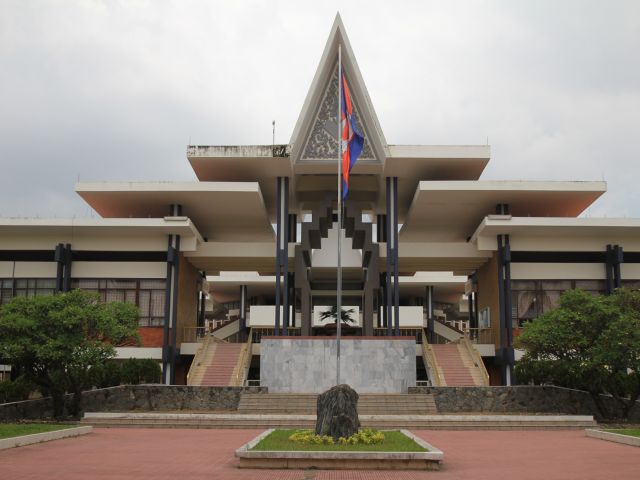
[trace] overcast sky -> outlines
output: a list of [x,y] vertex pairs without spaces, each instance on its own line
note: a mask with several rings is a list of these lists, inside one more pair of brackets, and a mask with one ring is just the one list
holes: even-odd
[[271,144],[271,120],[276,119],[276,143],[288,143],[338,8],[387,141],[391,144],[491,144],[493,157],[482,179],[607,180],[609,191],[586,213],[590,216],[640,216],[640,1],[505,1],[501,2],[303,1],[54,1],[0,0],[0,216],[87,217],[92,212],[73,191],[75,181],[196,180],[185,156],[187,144]]

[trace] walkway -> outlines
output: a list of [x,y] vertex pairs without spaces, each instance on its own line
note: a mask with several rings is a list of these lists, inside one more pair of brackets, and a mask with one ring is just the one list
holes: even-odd
[[151,480],[186,478],[191,480],[206,479],[253,479],[257,480],[286,479],[348,479],[451,480],[456,479],[493,480],[497,478],[582,480],[612,478],[618,480],[637,479],[640,468],[640,449],[585,437],[581,431],[416,431],[419,435],[445,451],[445,464],[441,472],[386,472],[364,471],[334,472],[270,471],[248,471],[235,469],[234,449],[258,434],[261,430],[115,429],[97,429],[87,436],[19,448],[0,452],[0,477],[4,480],[146,479]]

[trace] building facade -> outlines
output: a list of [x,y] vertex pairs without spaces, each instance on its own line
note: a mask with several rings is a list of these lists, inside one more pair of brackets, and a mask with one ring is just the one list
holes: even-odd
[[[482,173],[490,159],[490,146],[393,145],[386,141],[341,20],[337,17],[288,145],[188,146],[187,157],[199,181],[190,182],[77,183],[76,192],[100,215],[100,219],[46,220],[36,219],[0,219],[0,303],[17,296],[48,294],[79,288],[98,292],[105,301],[127,301],[139,306],[141,346],[118,348],[119,357],[153,358],[162,363],[165,383],[204,383],[207,372],[196,372],[195,363],[215,371],[215,355],[205,355],[211,341],[239,344],[228,383],[259,382],[261,336],[334,336],[336,325],[321,314],[336,303],[336,245],[343,242],[343,303],[353,317],[342,333],[347,336],[415,338],[417,378],[436,384],[454,384],[437,364],[446,358],[428,345],[468,342],[492,384],[511,384],[517,354],[512,343],[523,323],[554,307],[562,291],[575,287],[606,295],[622,285],[640,289],[640,219],[586,218],[579,216],[607,190],[605,182],[482,181]],[[342,47],[342,63],[353,99],[358,126],[366,138],[362,155],[352,172],[341,236],[337,227],[338,45]],[[210,324],[207,311],[212,299],[229,307],[224,321]]]

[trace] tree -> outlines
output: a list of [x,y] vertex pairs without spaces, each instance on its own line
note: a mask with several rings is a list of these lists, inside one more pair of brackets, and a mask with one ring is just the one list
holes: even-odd
[[602,394],[611,395],[619,404],[626,417],[640,395],[640,292],[623,289],[618,289],[612,296],[595,296],[582,290],[570,290],[563,293],[560,299],[558,308],[545,313],[533,321],[526,323],[521,334],[516,340],[516,346],[525,349],[525,354],[516,366],[517,377],[522,382],[544,383],[584,390],[590,392],[602,416],[608,417],[601,399]]
[[[320,319],[325,320],[331,318],[335,319],[337,324],[337,306],[333,306],[328,309],[320,313]],[[344,323],[350,323],[355,321],[350,315],[354,313],[354,309],[350,309],[346,310],[341,308],[341,321]]]
[[55,417],[63,416],[64,410],[64,396],[66,392],[74,393],[70,412],[77,416],[81,410],[82,392],[90,378],[89,371],[92,366],[98,366],[116,355],[114,346],[137,339],[138,310],[134,305],[118,302],[102,303],[97,294],[79,290],[50,296],[18,297],[0,309],[0,357],[12,364],[19,364],[23,375],[52,397]]

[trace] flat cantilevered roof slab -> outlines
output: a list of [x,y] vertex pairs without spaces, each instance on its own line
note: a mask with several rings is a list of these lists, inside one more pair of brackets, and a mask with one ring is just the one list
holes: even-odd
[[600,251],[605,249],[607,244],[621,244],[626,250],[635,251],[640,251],[640,219],[616,218],[561,218],[517,217],[492,215],[483,219],[472,236],[471,242],[476,244],[479,250],[497,250],[496,236],[500,234],[507,234],[511,236],[512,249],[520,250],[543,251]]
[[[274,147],[270,145],[248,145],[246,146],[188,146],[187,157],[198,179],[207,182],[215,181],[230,182],[258,182],[264,197],[265,204],[271,218],[275,223],[276,213],[276,178],[280,176],[285,177],[292,177],[292,167],[287,153],[288,145],[278,145]],[[274,156],[274,149],[276,154],[281,156]]]
[[495,213],[496,205],[502,203],[508,204],[512,215],[522,217],[576,217],[606,191],[606,182],[473,181],[420,181],[416,190],[411,207],[400,232],[400,240],[409,242],[465,240],[470,237],[485,216]]
[[98,213],[104,217],[163,218],[169,214],[169,205],[174,204],[182,205],[182,214],[192,220],[202,235],[208,239],[222,241],[227,240],[239,242],[272,241],[275,235],[267,214],[260,188],[257,182],[124,182],[122,183],[80,183],[76,185],[76,192]]

